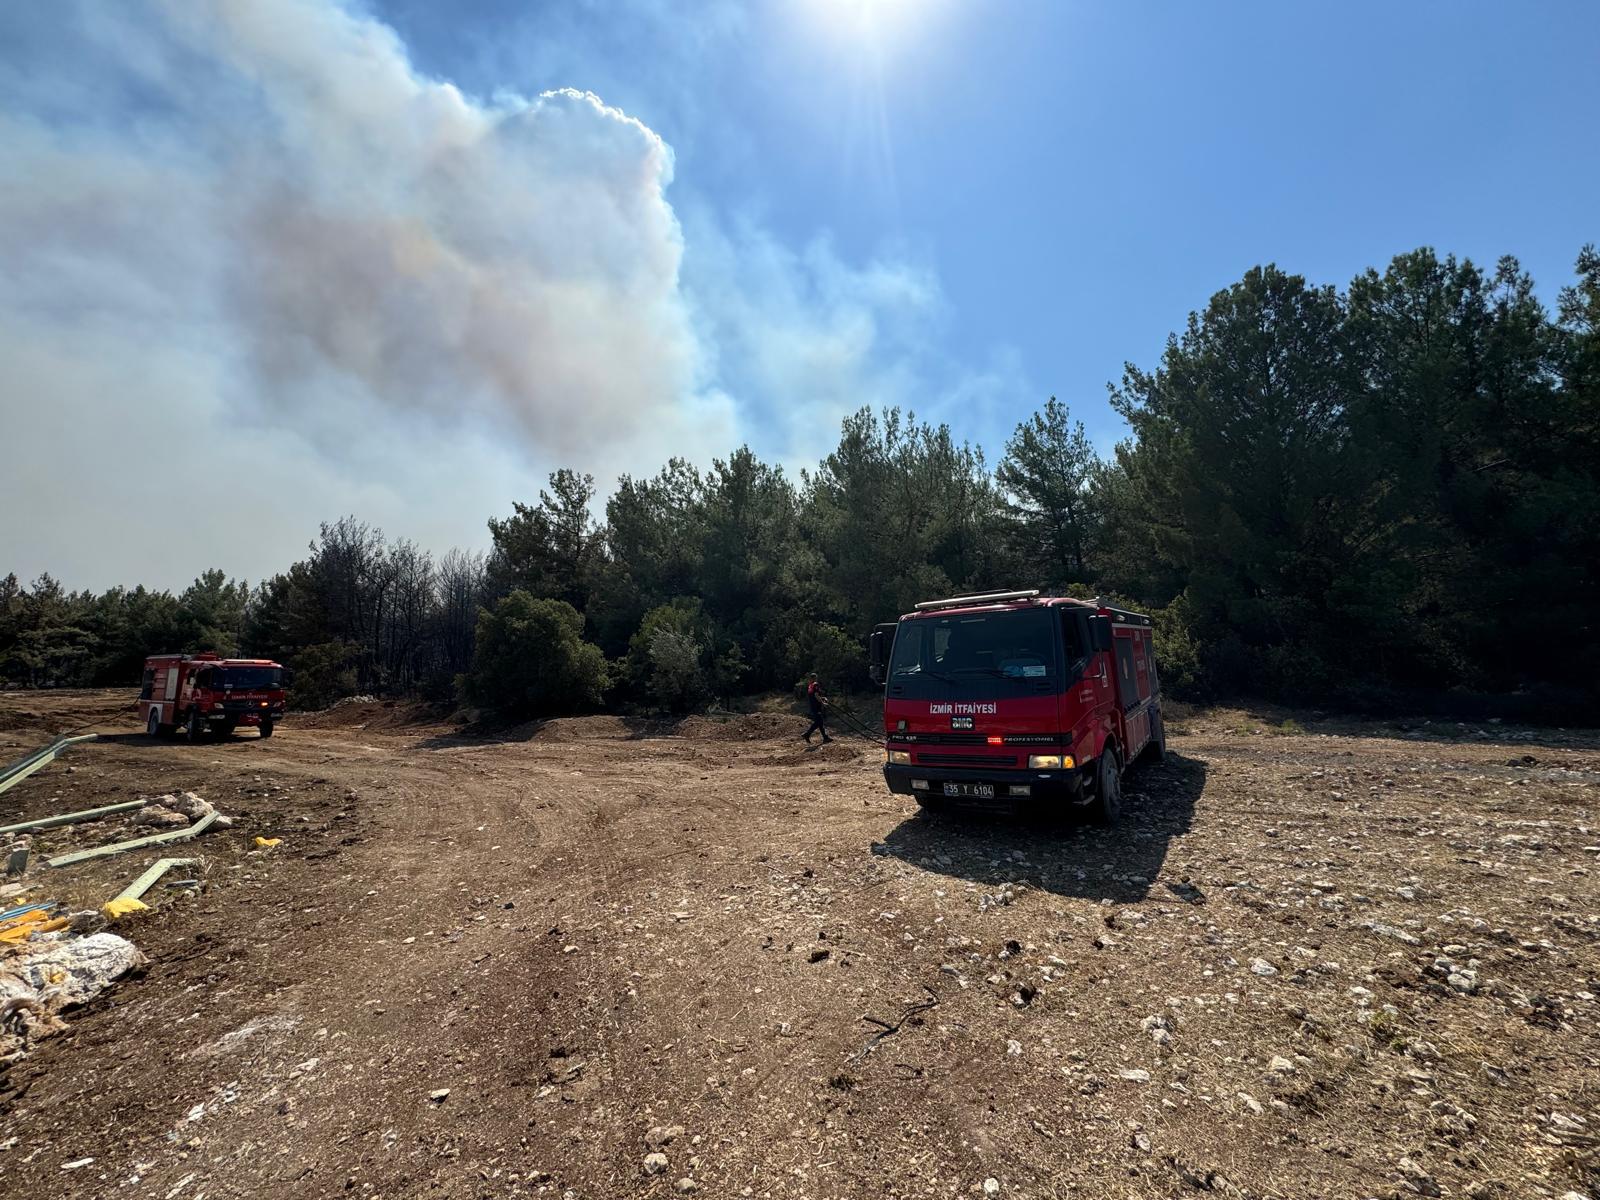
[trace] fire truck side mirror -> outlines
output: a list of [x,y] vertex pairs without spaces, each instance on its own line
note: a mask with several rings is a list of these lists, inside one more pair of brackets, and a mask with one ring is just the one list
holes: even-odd
[[1096,652],[1106,652],[1113,650],[1112,631],[1112,623],[1108,617],[1100,616],[1089,617],[1091,648]]
[[883,686],[886,676],[886,662],[896,626],[892,624],[877,625],[869,637],[869,676],[874,684]]

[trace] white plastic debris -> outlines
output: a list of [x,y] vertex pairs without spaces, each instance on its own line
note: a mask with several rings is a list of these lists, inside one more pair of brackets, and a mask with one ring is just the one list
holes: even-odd
[[90,1001],[121,975],[146,963],[146,959],[131,942],[115,934],[103,932],[70,939],[35,942],[0,964],[0,1063],[23,1057],[28,1043],[60,1031],[66,1026],[57,1015],[61,1010]]

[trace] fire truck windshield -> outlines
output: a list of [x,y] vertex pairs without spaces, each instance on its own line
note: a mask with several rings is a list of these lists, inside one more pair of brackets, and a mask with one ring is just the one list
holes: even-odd
[[1058,610],[1036,608],[1013,611],[941,615],[904,620],[897,630],[887,678],[889,695],[916,698],[962,695],[1018,696],[1053,692],[1060,688],[1058,658],[1063,624]]
[[221,686],[239,690],[273,690],[280,687],[281,669],[276,667],[252,666],[231,666],[221,669]]

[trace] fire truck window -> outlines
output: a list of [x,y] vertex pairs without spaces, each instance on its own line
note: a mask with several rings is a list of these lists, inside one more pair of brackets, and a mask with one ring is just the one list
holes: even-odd
[[1025,695],[1051,690],[1057,670],[1059,616],[1042,608],[1011,612],[931,617],[902,622],[895,641],[888,673],[888,684],[891,695],[923,694],[929,697]]
[[218,669],[221,676],[219,682],[235,689],[275,689],[281,685],[281,669],[274,667],[232,666]]
[[152,698],[155,672],[154,669],[146,669],[143,673],[141,690],[139,698],[143,700],[148,700]]
[[1083,635],[1084,629],[1081,618],[1069,610],[1064,609],[1062,613],[1063,659],[1069,670],[1069,679],[1073,669],[1084,661],[1088,655]]
[[1140,702],[1139,690],[1136,683],[1133,647],[1131,638],[1120,637],[1115,639],[1119,674],[1119,686],[1118,693],[1125,711],[1134,707]]

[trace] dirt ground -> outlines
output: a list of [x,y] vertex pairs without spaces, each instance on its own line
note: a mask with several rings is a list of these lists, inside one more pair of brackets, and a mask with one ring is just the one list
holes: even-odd
[[[157,888],[155,911],[122,927],[151,960],[0,1076],[0,1195],[23,1197],[661,1197],[1195,1197],[1600,1196],[1600,736],[1422,723],[1408,728],[1210,711],[1173,721],[1168,761],[1129,773],[1128,817],[1115,831],[924,815],[883,788],[877,747],[855,740],[807,751],[788,715],[646,724],[603,718],[552,722],[488,742],[374,703],[285,721],[269,742],[243,732],[226,743],[153,742],[137,733],[131,692],[0,693],[0,760],[83,726],[104,732],[0,797],[0,823],[189,788],[238,820],[177,852],[204,857],[199,896]],[[34,865],[25,897],[103,903],[157,855],[134,853],[56,871]],[[109,821],[40,835],[36,855],[112,840],[126,827]]]

